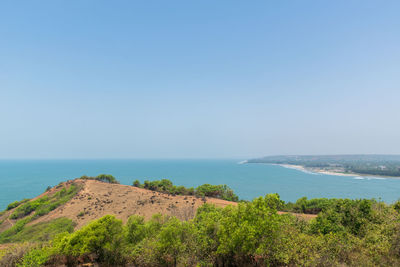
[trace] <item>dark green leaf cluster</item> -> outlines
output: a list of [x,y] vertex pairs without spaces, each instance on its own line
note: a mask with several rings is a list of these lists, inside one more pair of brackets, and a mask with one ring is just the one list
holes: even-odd
[[215,185],[205,184],[198,186],[195,190],[193,187],[189,188],[182,186],[175,186],[170,180],[166,179],[151,181],[146,180],[142,185],[138,179],[133,182],[133,186],[142,188],[154,191],[166,193],[176,195],[195,195],[201,197],[210,197],[222,199],[236,202],[239,200],[238,196],[234,194],[233,190],[226,185]]
[[91,180],[95,180],[108,183],[115,184],[119,184],[119,181],[113,176],[109,174],[101,174],[99,175],[94,177],[92,176],[88,176],[84,175],[79,178],[80,179]]
[[381,224],[384,218],[380,217],[383,215],[379,210],[385,210],[383,204],[379,204],[374,200],[357,200],[341,199],[336,201],[336,204],[327,208],[324,212],[320,213],[316,220],[311,225],[312,232],[326,234],[330,233],[345,232],[350,233],[356,236],[365,236],[369,230],[368,227],[375,224]]
[[204,196],[218,198],[230,201],[235,201],[236,203],[239,199],[238,196],[234,194],[233,190],[231,189],[226,185],[216,185],[205,184],[198,186],[195,190],[195,194],[200,196]]
[[22,204],[30,200],[31,199],[24,199],[20,201],[16,201],[11,203],[7,206],[6,210],[10,210],[17,207]]
[[303,197],[299,199],[294,203],[289,202],[284,205],[281,210],[286,211],[288,211],[296,213],[317,214],[331,207],[335,206],[338,201],[341,201],[338,199],[319,198],[313,199],[307,199],[307,197]]

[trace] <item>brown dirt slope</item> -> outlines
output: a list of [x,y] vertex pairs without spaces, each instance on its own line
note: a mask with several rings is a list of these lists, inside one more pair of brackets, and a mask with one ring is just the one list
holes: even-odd
[[[201,198],[193,196],[175,196],[126,185],[104,183],[99,181],[77,179],[68,181],[57,186],[33,199],[36,199],[45,195],[51,195],[65,187],[69,187],[73,183],[81,187],[81,189],[70,201],[47,214],[29,223],[30,225],[63,217],[69,218],[75,222],[78,229],[95,219],[99,218],[106,215],[114,215],[125,222],[133,214],[144,216],[148,221],[154,214],[160,213],[166,215],[174,216],[182,220],[187,220],[193,218],[198,208],[205,203],[213,204],[219,207],[224,207],[228,205],[237,205],[237,203],[213,198]],[[16,222],[6,218],[0,226],[0,232],[9,228]],[[308,220],[314,218],[316,215],[298,214],[293,215]],[[15,210],[13,209],[0,216],[0,220],[8,217]]]
[[148,220],[155,214],[159,213],[167,215],[175,216],[180,219],[185,220],[193,218],[198,207],[205,203],[210,203],[220,207],[224,207],[228,205],[237,205],[237,203],[213,198],[206,198],[204,199],[193,196],[175,196],[126,185],[114,184],[110,184],[93,180],[82,180],[78,179],[73,182],[82,185],[82,189],[74,198],[64,205],[37,219],[31,224],[55,219],[61,217],[66,217],[71,219],[77,223],[76,228],[79,228],[93,220],[109,214],[114,215],[125,222],[131,215],[135,214],[143,216]]

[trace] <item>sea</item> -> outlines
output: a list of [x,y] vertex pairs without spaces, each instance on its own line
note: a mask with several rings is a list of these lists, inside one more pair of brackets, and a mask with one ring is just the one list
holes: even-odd
[[174,184],[192,187],[207,183],[212,184],[225,184],[232,188],[240,199],[249,200],[271,193],[278,193],[282,200],[293,202],[302,197],[313,198],[349,198],[353,199],[366,198],[371,198],[391,204],[400,198],[400,179],[394,178],[385,178],[362,176],[338,176],[312,173],[283,167],[277,165],[261,164],[239,164],[240,160],[226,159],[228,160],[0,160],[0,210],[5,209],[9,203],[26,198],[31,198],[43,193],[48,186],[54,186],[61,182],[79,177],[83,175],[95,176],[102,173],[111,174],[119,180],[121,184],[131,185],[134,180],[141,180],[170,179]]

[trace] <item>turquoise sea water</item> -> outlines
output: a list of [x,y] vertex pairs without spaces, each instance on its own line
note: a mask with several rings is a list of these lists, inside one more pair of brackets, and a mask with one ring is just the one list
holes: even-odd
[[8,203],[25,198],[32,198],[43,192],[48,185],[53,186],[62,181],[79,177],[84,174],[93,176],[103,173],[112,174],[123,184],[131,185],[134,180],[155,179],[168,178],[178,185],[195,186],[206,183],[217,184],[227,184],[238,194],[240,198],[249,200],[270,193],[279,193],[282,199],[286,201],[294,201],[299,198],[305,196],[309,198],[322,197],[335,198],[380,198],[386,202],[392,202],[400,198],[400,179],[394,179],[388,178],[382,179],[355,177],[345,177],[307,173],[278,166],[263,164],[237,164],[238,160],[21,160],[15,161],[1,160],[0,165],[0,210],[4,209]]

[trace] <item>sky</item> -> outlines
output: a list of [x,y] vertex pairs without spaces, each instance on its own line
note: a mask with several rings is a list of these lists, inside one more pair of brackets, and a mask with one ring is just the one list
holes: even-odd
[[122,1],[79,0],[63,1],[6,1],[0,1],[0,159],[164,158],[251,158],[269,155],[304,154],[358,154],[363,153],[400,154],[400,1],[341,0],[333,1],[306,0],[302,1],[186,1]]

